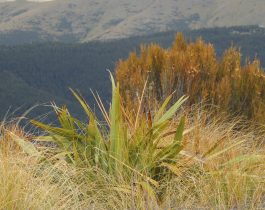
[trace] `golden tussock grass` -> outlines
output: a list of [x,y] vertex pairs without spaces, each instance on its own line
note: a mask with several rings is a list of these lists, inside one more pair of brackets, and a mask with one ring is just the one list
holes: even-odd
[[[10,136],[10,131],[20,137],[27,139],[25,134],[16,127],[9,127],[2,126],[1,132],[0,163],[0,203],[1,209],[263,209],[265,200],[265,158],[264,135],[260,133],[258,129],[248,127],[239,130],[245,123],[240,120],[232,120],[223,116],[219,117],[198,109],[190,110],[186,116],[186,123],[183,141],[184,147],[174,164],[168,165],[173,173],[163,178],[159,186],[155,188],[156,195],[152,197],[152,192],[142,186],[133,184],[143,180],[136,174],[130,178],[119,176],[118,180],[98,167],[76,167],[69,163],[62,157],[51,158],[43,162],[38,159],[27,154],[14,141],[14,135]],[[172,122],[165,134],[173,130],[178,120]],[[170,135],[161,144],[168,145],[171,140]],[[41,148],[45,154],[48,148]]]

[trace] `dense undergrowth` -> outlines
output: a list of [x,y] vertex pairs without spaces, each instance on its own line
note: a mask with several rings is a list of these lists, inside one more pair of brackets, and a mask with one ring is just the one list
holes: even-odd
[[46,132],[42,135],[38,136],[27,135],[13,123],[1,125],[0,144],[0,172],[1,176],[0,189],[0,203],[2,209],[260,209],[264,208],[265,190],[265,156],[264,135],[259,133],[255,127],[237,130],[238,126],[243,127],[244,121],[239,120],[229,121],[224,117],[213,115],[195,107],[188,111],[180,108],[185,98],[179,100],[168,107],[172,96],[168,97],[153,117],[151,113],[145,113],[141,99],[135,113],[127,110],[122,104],[118,86],[113,81],[113,94],[110,112],[108,113],[97,98],[106,122],[102,123],[96,117],[80,95],[73,91],[89,119],[87,123],[81,122],[70,115],[66,107],[61,108],[54,106],[61,127],[46,125],[36,121],[31,122]]
[[215,105],[220,109],[234,115],[242,115],[256,122],[265,123],[265,75],[257,58],[253,62],[246,60],[245,65],[242,65],[241,54],[239,50],[233,47],[225,51],[221,58],[217,58],[213,45],[205,43],[202,39],[198,39],[193,43],[187,42],[180,32],[176,37],[176,39],[171,48],[165,49],[156,44],[152,44],[148,46],[142,45],[139,56],[134,52],[130,54],[129,58],[118,63],[116,69],[117,78],[121,86],[121,93],[126,101],[126,105],[132,105],[137,99],[147,80],[147,92],[145,102],[148,108],[153,109],[154,100],[160,102],[173,92],[177,98],[185,94],[189,96],[189,105],[196,104],[201,102]]

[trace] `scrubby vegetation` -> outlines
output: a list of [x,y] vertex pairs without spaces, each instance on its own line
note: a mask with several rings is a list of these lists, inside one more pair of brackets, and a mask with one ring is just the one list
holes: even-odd
[[250,119],[261,123],[265,123],[265,75],[259,61],[255,58],[253,62],[246,60],[246,64],[242,66],[241,55],[238,49],[232,47],[224,52],[222,58],[218,59],[215,52],[213,45],[205,43],[202,39],[198,39],[193,43],[188,43],[182,34],[178,34],[172,47],[168,49],[164,49],[156,44],[141,47],[141,51],[139,56],[135,53],[131,53],[128,59],[119,62],[117,66],[117,78],[121,85],[122,95],[125,97],[127,104],[131,104],[137,99],[147,80],[147,86],[146,103],[150,105],[154,104],[155,99],[158,103],[168,95],[174,91],[177,98],[186,93],[189,97],[189,101],[190,105],[202,102],[218,106],[221,110],[230,113],[243,115]]
[[[237,112],[262,123],[261,115],[263,98],[257,91],[263,91],[263,76],[257,60],[242,67],[239,52],[232,48],[219,60],[215,57],[214,48],[200,40],[194,43],[187,43],[182,35],[178,35],[172,48],[166,50],[156,45],[143,47],[139,56],[132,53],[127,61],[122,61],[118,64],[117,73],[118,83],[111,75],[112,97],[109,112],[96,93],[94,96],[102,116],[96,115],[80,93],[71,89],[72,93],[78,101],[86,121],[77,119],[66,106],[60,107],[52,104],[58,123],[48,124],[35,120],[30,120],[36,130],[28,134],[19,127],[19,122],[4,122],[0,126],[0,209],[9,209],[144,209],[264,209],[265,201],[265,138],[264,129],[239,116],[231,117],[226,112]],[[203,102],[217,106],[225,112],[216,113],[216,108],[203,108]],[[243,111],[238,108],[241,103],[243,107]]]
[[201,111],[195,107],[188,112],[180,108],[187,98],[181,98],[171,106],[168,105],[173,95],[170,95],[153,117],[150,113],[143,112],[143,99],[139,103],[136,112],[128,112],[122,104],[123,99],[119,95],[119,85],[113,81],[111,110],[108,114],[97,97],[97,100],[105,118],[105,123],[99,121],[81,96],[73,91],[88,119],[87,124],[71,116],[66,107],[61,108],[54,106],[61,127],[46,124],[32,120],[33,124],[45,131],[41,136],[27,135],[16,126],[6,123],[1,126],[0,147],[0,166],[1,180],[0,184],[1,208],[6,209],[113,209],[254,209],[263,208],[265,196],[264,167],[265,156],[264,135],[259,133],[257,128],[248,128],[238,131],[237,127],[245,123],[237,119],[228,122],[226,118]]

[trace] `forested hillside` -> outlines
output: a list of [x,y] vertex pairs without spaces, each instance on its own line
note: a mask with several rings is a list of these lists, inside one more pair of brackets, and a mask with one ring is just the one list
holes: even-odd
[[[163,47],[169,47],[173,42],[176,32],[170,32],[166,33],[161,33],[150,36],[136,37],[108,42],[93,42],[82,44],[48,43],[37,43],[15,46],[0,46],[0,78],[1,82],[0,87],[0,115],[2,118],[11,105],[13,110],[23,104],[24,109],[36,103],[48,102],[55,100],[61,104],[68,104],[74,111],[78,110],[68,88],[70,87],[79,89],[84,96],[90,103],[94,104],[90,89],[97,90],[105,103],[110,95],[110,86],[109,77],[106,69],[114,70],[115,64],[120,58],[127,58],[130,51],[135,50],[138,52],[140,44],[153,42],[158,43]],[[256,56],[265,62],[265,55],[264,51],[265,45],[265,34],[264,29],[253,26],[249,27],[220,28],[214,29],[207,29],[184,32],[187,38],[193,40],[200,35],[207,42],[213,43],[219,57],[226,48],[232,45],[240,47],[243,56],[242,62],[244,62],[246,56],[254,57]],[[264,67],[264,62],[260,64]]]

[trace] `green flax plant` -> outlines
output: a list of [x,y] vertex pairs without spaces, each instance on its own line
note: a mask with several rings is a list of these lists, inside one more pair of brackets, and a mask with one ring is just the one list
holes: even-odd
[[[67,161],[79,167],[83,167],[99,169],[118,180],[122,179],[132,183],[135,177],[137,177],[137,183],[132,184],[140,184],[145,188],[151,189],[159,186],[163,179],[170,174],[174,174],[170,169],[170,165],[175,163],[183,147],[182,142],[185,119],[184,117],[180,118],[175,130],[175,135],[167,135],[168,130],[171,128],[171,121],[180,107],[188,97],[183,96],[168,109],[165,109],[173,96],[168,97],[154,116],[149,115],[148,117],[140,116],[139,112],[133,123],[124,110],[122,104],[119,89],[119,84],[116,84],[111,74],[112,88],[112,101],[108,115],[103,106],[101,107],[107,123],[107,126],[100,123],[84,99],[76,92],[71,90],[73,94],[77,99],[84,110],[88,118],[88,123],[84,123],[73,117],[69,112],[66,107],[61,108],[55,107],[55,111],[57,114],[60,127],[50,126],[34,120],[31,122],[39,128],[47,132],[47,135],[38,139],[45,141],[56,143],[57,156],[61,156],[66,157]],[[162,144],[165,138],[171,138],[169,144]]]

